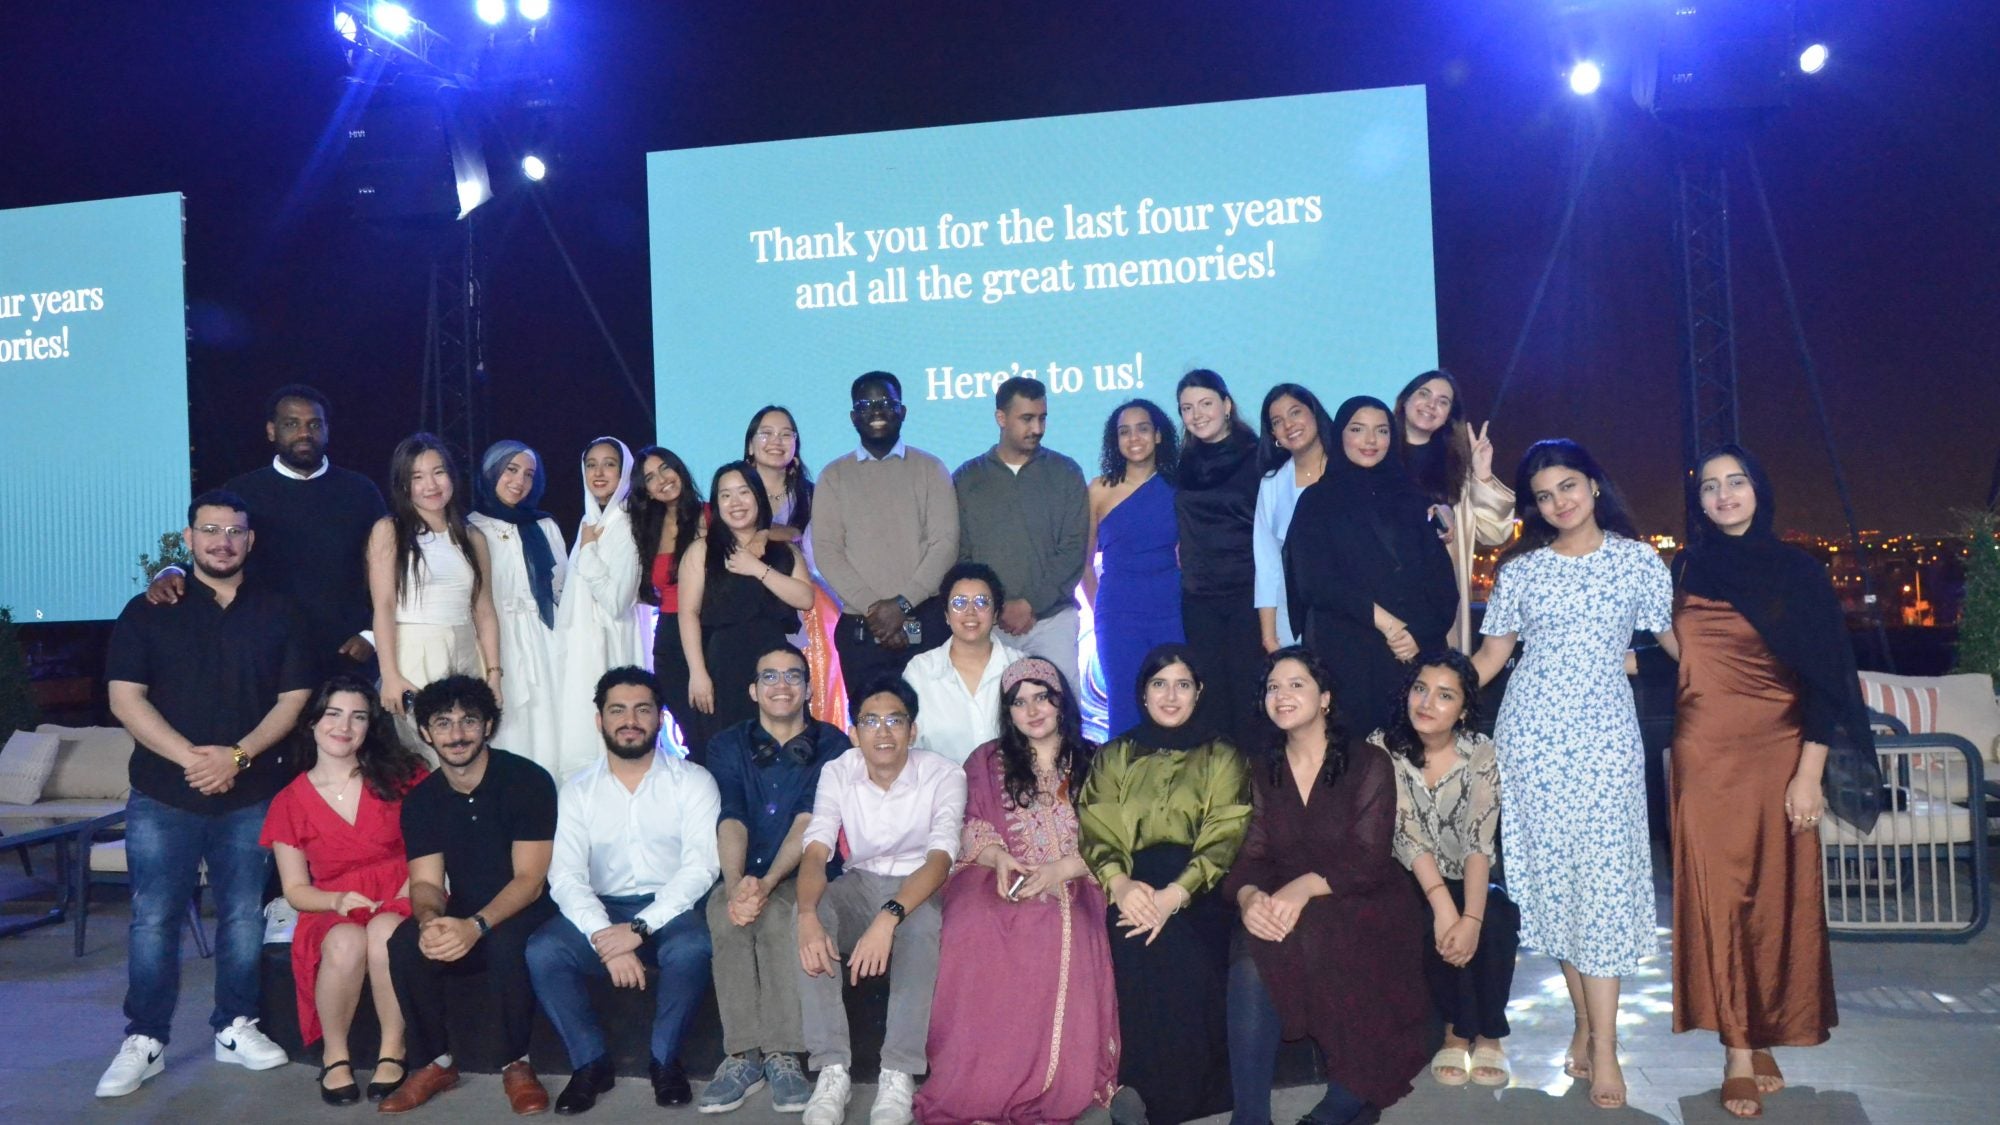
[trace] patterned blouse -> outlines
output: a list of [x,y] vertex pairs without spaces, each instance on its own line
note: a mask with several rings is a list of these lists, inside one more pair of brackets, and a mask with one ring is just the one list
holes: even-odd
[[[1482,734],[1461,734],[1456,741],[1457,760],[1434,788],[1427,783],[1423,769],[1399,754],[1389,754],[1397,775],[1397,824],[1393,842],[1395,856],[1407,869],[1419,855],[1431,854],[1443,878],[1463,880],[1466,859],[1475,854],[1484,854],[1491,863],[1496,857],[1495,838],[1498,821],[1500,780],[1494,743]],[[1371,745],[1384,749],[1384,733],[1378,730],[1367,739]]]
[[[998,826],[977,815],[967,815],[962,830],[961,849],[952,873],[975,863],[988,845],[998,844],[1018,862],[1035,867],[1078,854],[1079,841],[1078,818],[1070,798],[1067,778],[1056,768],[1043,769],[1038,761],[1035,767],[1037,790],[1035,802],[1024,808],[1011,806],[1002,798],[1007,824]],[[989,763],[995,789],[1004,795],[1004,767],[996,746]],[[978,768],[979,757],[976,753],[967,771]]]

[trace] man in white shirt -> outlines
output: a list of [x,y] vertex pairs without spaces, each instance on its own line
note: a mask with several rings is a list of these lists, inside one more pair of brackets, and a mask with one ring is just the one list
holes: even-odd
[[718,789],[708,772],[656,747],[661,724],[660,689],[650,672],[630,665],[605,672],[596,685],[597,722],[608,754],[567,781],[559,792],[557,829],[549,875],[550,893],[561,911],[529,940],[527,957],[536,997],[563,1039],[575,1074],[555,1104],[558,1114],[584,1113],[614,1081],[614,1067],[586,991],[589,980],[608,978],[618,987],[644,988],[647,959],[659,966],[651,1050],[651,1078],[657,1105],[685,1105],[693,1096],[678,1054],[682,1036],[708,982],[711,945],[701,904],[719,873],[716,833]]
[[[802,973],[800,992],[804,1036],[818,1079],[801,1125],[840,1125],[851,1094],[849,1027],[842,997],[841,960],[845,955],[850,982],[888,973],[890,996],[877,1096],[869,1117],[870,1125],[904,1125],[912,1120],[914,1077],[927,1071],[926,1043],[937,968],[941,913],[936,897],[957,855],[967,793],[963,770],[943,757],[912,748],[919,703],[914,690],[898,676],[871,680],[851,697],[856,746],[822,768],[797,881],[797,936]],[[842,834],[849,848],[840,877],[828,882],[825,869]]]

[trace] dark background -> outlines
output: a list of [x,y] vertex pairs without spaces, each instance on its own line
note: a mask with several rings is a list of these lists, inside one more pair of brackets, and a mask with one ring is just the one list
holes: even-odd
[[[1629,495],[1644,531],[1680,532],[1677,301],[1670,223],[1672,161],[1659,131],[1611,81],[1593,102],[1570,97],[1560,81],[1573,41],[1558,10],[1618,6],[1538,0],[1330,3],[686,3],[555,0],[548,46],[561,46],[573,115],[544,193],[551,216],[647,399],[630,390],[509,166],[493,167],[497,199],[478,215],[487,258],[487,361],[494,380],[491,437],[518,436],[546,452],[554,477],[546,505],[569,524],[579,508],[573,457],[600,431],[641,445],[651,434],[652,355],[643,155],[650,150],[1405,84],[1428,86],[1441,360],[1464,379],[1475,417],[1486,416],[1585,149],[1601,144],[1564,254],[1493,432],[1503,475],[1531,439],[1568,434],[1592,446]],[[0,77],[0,208],[175,190],[187,195],[193,467],[199,488],[263,461],[262,399],[277,383],[303,378],[334,396],[332,455],[379,478],[393,443],[417,424],[428,257],[420,245],[356,222],[332,190],[339,148],[322,143],[346,73],[325,3],[9,4]],[[1996,292],[1996,184],[2000,184],[2000,5],[1931,0],[1809,4],[1834,56],[1758,146],[1863,528],[1941,531],[1984,496],[2000,441],[2000,292]],[[1774,467],[1787,527],[1834,533],[1841,517],[1753,202],[1737,196],[1737,304],[1744,437]],[[692,400],[658,403],[658,439],[742,419],[706,419]],[[471,0],[411,0],[415,14],[452,33],[472,29]],[[852,440],[849,434],[805,433],[806,459],[816,467]],[[1341,357],[1326,356],[1323,371],[1246,373],[1246,383],[1336,373]],[[89,419],[76,420],[88,464],[118,451],[89,449]],[[794,373],[844,386],[851,371]]]

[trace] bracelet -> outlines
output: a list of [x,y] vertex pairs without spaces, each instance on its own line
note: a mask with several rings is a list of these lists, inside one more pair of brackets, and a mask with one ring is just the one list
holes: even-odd
[[1434,892],[1446,889],[1443,883],[1424,888],[1423,892],[1427,897]]
[[1474,915],[1467,913],[1462,913],[1461,918],[1468,918],[1483,925],[1483,918],[1480,916]]
[[488,675],[496,675],[503,674],[503,670],[500,666],[496,665],[487,668],[486,673]]
[[766,571],[759,579],[760,583],[768,580],[773,572],[773,568],[767,564]]

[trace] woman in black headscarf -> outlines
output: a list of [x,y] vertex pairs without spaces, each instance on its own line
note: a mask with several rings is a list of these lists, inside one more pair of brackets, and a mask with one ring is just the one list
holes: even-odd
[[1671,763],[1674,864],[1674,1031],[1717,1031],[1727,1053],[1720,1100],[1735,1117],[1759,1116],[1762,1097],[1784,1086],[1770,1047],[1822,1044],[1837,1019],[1824,914],[1818,826],[1826,806],[1865,833],[1879,812],[1881,777],[1843,615],[1824,565],[1774,535],[1774,500],[1760,464],[1742,448],[1728,444],[1707,455],[1690,481],[1689,547],[1679,558],[1674,627],[1680,646],[1678,705]]
[[1291,619],[1303,643],[1327,661],[1335,693],[1355,730],[1363,733],[1387,726],[1398,712],[1397,692],[1406,671],[1400,666],[1425,650],[1442,647],[1456,616],[1458,594],[1449,554],[1428,519],[1429,499],[1409,478],[1395,447],[1398,440],[1387,404],[1369,396],[1356,396],[1343,403],[1332,419],[1342,456],[1329,456],[1324,478],[1300,495],[1284,550]]

